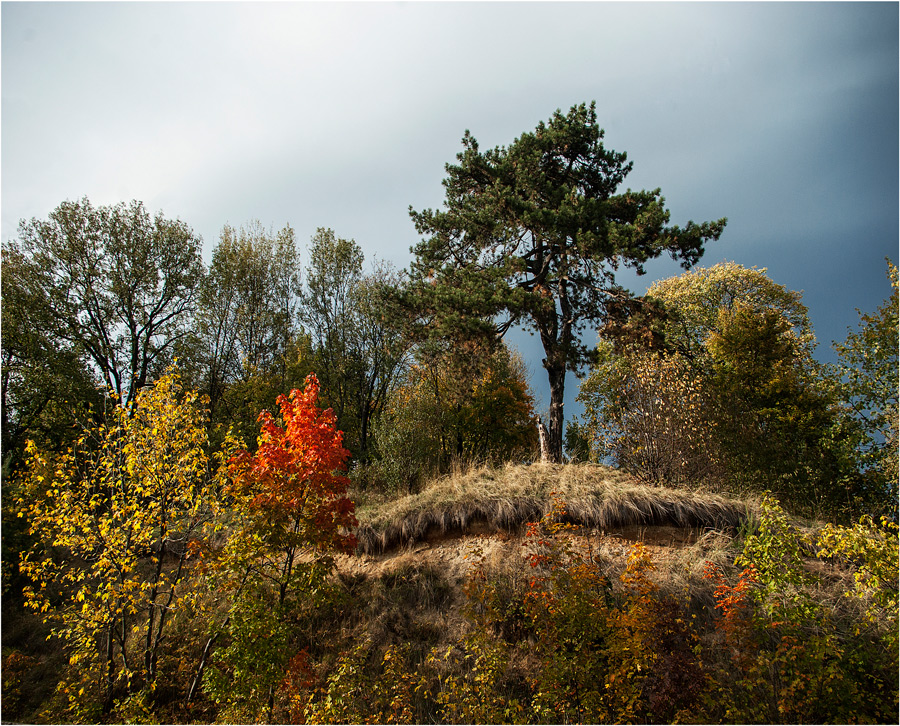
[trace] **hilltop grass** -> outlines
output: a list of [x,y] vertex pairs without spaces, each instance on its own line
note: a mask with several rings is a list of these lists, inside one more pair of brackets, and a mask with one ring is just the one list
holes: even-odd
[[606,530],[634,525],[687,527],[710,530],[738,530],[755,512],[754,502],[734,500],[697,490],[673,489],[641,485],[625,474],[609,467],[587,464],[558,465],[541,463],[528,465],[478,466],[434,480],[420,492],[382,503],[362,504],[357,513],[360,524],[357,534],[361,554],[373,554],[412,544],[435,534],[462,532],[476,523],[507,530],[538,520],[551,510],[552,494],[565,502],[568,520],[578,525]]

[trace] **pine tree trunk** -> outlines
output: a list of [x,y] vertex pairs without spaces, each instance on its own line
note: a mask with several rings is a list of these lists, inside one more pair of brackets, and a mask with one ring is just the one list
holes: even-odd
[[564,396],[566,373],[566,367],[547,366],[550,386],[550,403],[548,429],[548,450],[549,458],[552,463],[562,463],[562,455],[564,414]]

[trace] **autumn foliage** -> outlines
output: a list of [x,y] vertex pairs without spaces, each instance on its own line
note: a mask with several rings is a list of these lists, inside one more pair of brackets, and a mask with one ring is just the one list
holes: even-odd
[[[448,632],[441,611],[432,624],[415,619],[430,599],[435,613],[450,606],[452,586],[437,570],[356,577],[337,567],[337,553],[354,554],[357,522],[345,469],[348,456],[332,410],[320,408],[317,377],[278,399],[279,413],[261,412],[256,449],[242,451],[236,437],[225,435],[223,449],[210,453],[201,398],[185,390],[173,369],[105,423],[86,430],[71,450],[53,454],[32,446],[21,509],[35,542],[20,565],[31,581],[26,600],[63,643],[68,661],[55,694],[36,720],[85,722],[678,723],[891,722],[897,705],[897,525],[865,516],[852,526],[826,525],[815,536],[799,529],[774,496],[766,493],[744,531],[721,536],[732,543],[685,588],[674,588],[651,547],[640,541],[611,550],[609,535],[575,523],[573,502],[552,494],[545,515],[526,526],[520,554],[500,563],[476,559],[463,589],[465,626]],[[16,709],[24,708],[29,655],[4,651],[4,699]]]
[[[529,524],[520,565],[475,565],[465,589],[471,630],[449,644],[435,647],[422,659],[408,645],[383,648],[364,642],[343,654],[322,687],[308,689],[302,716],[311,722],[512,723],[890,723],[896,703],[896,647],[890,644],[891,620],[867,621],[838,613],[812,599],[826,583],[807,568],[803,552],[808,543],[772,497],[765,498],[755,532],[747,536],[736,565],[706,563],[703,583],[692,595],[710,600],[709,608],[659,582],[654,554],[640,541],[630,546],[623,566],[614,577],[616,565],[602,556],[583,531],[569,522],[565,504],[558,499],[543,520]],[[854,529],[828,529],[822,541],[837,551],[858,544],[859,581],[873,585],[872,573],[889,564],[895,540],[893,529],[872,530],[866,521]],[[892,612],[891,585],[880,579],[877,607]]]
[[189,585],[191,544],[210,515],[214,482],[209,475],[203,403],[197,394],[183,390],[177,371],[170,370],[152,386],[140,391],[133,405],[115,407],[108,423],[84,430],[72,447],[56,456],[29,443],[29,467],[19,516],[27,516],[36,543],[22,556],[21,569],[34,584],[25,589],[26,604],[54,623],[53,633],[67,645],[71,670],[61,683],[59,695],[71,717],[95,717],[112,709],[115,701],[156,685],[162,647],[175,617],[189,605],[194,594]]
[[[343,474],[349,452],[344,449],[333,411],[318,408],[319,384],[314,374],[307,376],[305,388],[278,398],[282,426],[268,410],[259,414],[260,431],[257,452],[240,451],[227,462],[230,483],[226,489],[232,504],[231,534],[218,560],[210,566],[210,583],[226,597],[229,607],[224,620],[209,638],[200,669],[206,692],[230,721],[273,720],[277,708],[290,709],[290,693],[301,678],[311,643],[312,624],[322,606],[327,608],[335,596],[332,552],[350,552],[356,547],[354,504],[346,495],[348,480]],[[208,671],[206,653],[221,636],[223,643],[210,660]]]
[[283,426],[279,426],[270,412],[264,411],[258,416],[261,429],[257,453],[241,452],[229,461],[229,474],[232,480],[230,491],[238,497],[245,497],[248,509],[267,521],[272,528],[285,527],[296,541],[323,550],[351,551],[357,542],[349,530],[356,525],[353,502],[345,496],[348,480],[343,473],[349,453],[342,445],[343,433],[336,429],[336,419],[332,411],[318,409],[319,384],[315,374],[309,374],[303,391],[295,389],[287,396],[278,396]]
[[[149,216],[141,203],[93,208],[86,198],[20,226],[20,240],[3,246],[0,418],[2,425],[2,721],[58,723],[572,723],[896,723],[898,711],[898,277],[888,262],[892,296],[836,349],[836,367],[816,362],[815,339],[802,296],[769,279],[765,270],[725,262],[659,281],[638,299],[614,281],[621,264],[639,270],[665,250],[690,268],[725,221],[673,227],[659,191],[614,193],[631,168],[623,155],[604,149],[593,106],[580,105],[504,146],[483,153],[467,133],[457,165],[448,165],[446,208],[410,213],[422,237],[408,273],[380,265],[364,275],[362,247],[321,228],[313,239],[303,282],[293,229],[226,228],[206,271],[198,237],[181,221]],[[541,337],[549,386],[549,463],[538,463],[538,416],[524,359],[501,342],[505,332],[523,324]],[[561,462],[566,372],[588,373],[580,392],[586,415],[566,435],[572,459],[592,460],[591,466]],[[678,528],[661,557],[643,528]],[[601,334],[598,348],[581,337],[592,326]]]

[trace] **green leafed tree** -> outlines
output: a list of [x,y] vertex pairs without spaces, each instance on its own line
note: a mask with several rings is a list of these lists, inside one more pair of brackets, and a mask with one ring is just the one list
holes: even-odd
[[860,453],[862,466],[879,477],[884,501],[891,502],[895,513],[898,488],[898,397],[898,274],[898,267],[888,260],[888,275],[892,289],[890,296],[873,314],[861,314],[859,329],[849,333],[845,341],[834,346],[839,356],[838,373],[841,379],[844,399],[848,402],[863,431]]
[[775,310],[759,312],[737,304],[733,309],[720,311],[718,330],[710,336],[707,346],[712,362],[710,385],[718,405],[716,429],[733,477],[754,489],[770,488],[793,504],[823,516],[848,503],[850,482],[839,445],[845,436],[841,429],[841,412],[820,367],[801,350],[797,336],[792,335],[784,318]]
[[369,275],[363,272],[364,255],[357,242],[338,237],[333,230],[320,228],[311,240],[301,316],[315,350],[315,367],[321,379],[323,395],[337,416],[338,425],[346,432],[348,449],[360,460],[366,460],[369,454],[372,422],[379,413],[407,363],[409,344],[391,309],[392,299],[390,292],[400,285],[400,276],[385,264],[377,264]]
[[722,262],[709,267],[696,268],[680,275],[657,281],[648,288],[647,298],[664,302],[667,314],[663,330],[666,346],[693,360],[704,357],[707,353],[705,346],[709,336],[721,330],[722,311],[728,312],[739,306],[746,311],[758,314],[777,313],[782,325],[795,338],[800,349],[806,354],[811,354],[815,341],[806,306],[801,301],[802,295],[775,282],[768,276],[766,268],[748,268],[734,262]]
[[20,223],[18,240],[13,245],[22,257],[22,277],[28,295],[41,310],[34,318],[47,327],[41,333],[65,346],[73,346],[91,362],[102,384],[128,407],[141,389],[170,364],[175,346],[185,336],[203,271],[199,239],[183,221],[166,219],[161,212],[152,217],[140,201],[95,207],[87,200],[62,202],[45,220],[34,219]]
[[349,431],[352,427],[347,425],[354,417],[354,391],[362,362],[357,355],[357,312],[355,302],[355,291],[363,279],[364,254],[356,242],[338,237],[333,230],[319,228],[311,240],[301,315],[302,320],[311,337],[317,360],[317,371],[327,398],[340,426]]
[[454,358],[432,356],[409,368],[401,383],[389,398],[381,415],[374,426],[374,436],[380,457],[375,467],[377,473],[402,491],[412,489],[429,476],[445,472],[456,462],[502,461],[533,458],[538,450],[538,437],[532,397],[527,380],[527,370],[521,358],[501,344],[492,352],[472,351],[463,370],[458,367]]
[[296,334],[295,326],[301,272],[293,229],[288,225],[277,232],[266,230],[258,221],[236,229],[227,225],[222,230],[220,240],[213,253],[211,265],[200,289],[193,347],[188,356],[195,358],[214,412],[218,409],[228,387],[238,381],[246,381],[255,373],[276,367]]
[[461,335],[501,336],[510,328],[521,324],[540,335],[550,387],[549,440],[551,456],[559,460],[562,454],[564,389],[567,371],[580,371],[592,353],[580,339],[584,329],[605,320],[609,305],[630,295],[616,283],[615,272],[623,265],[643,273],[643,264],[667,252],[688,268],[700,258],[706,243],[721,236],[726,220],[672,227],[661,191],[618,191],[632,167],[624,154],[604,148],[594,104],[573,106],[566,115],[557,110],[549,121],[517,138],[511,145],[481,152],[475,138],[467,131],[456,164],[446,165],[444,209],[409,210],[422,240],[414,249],[409,298],[421,326],[434,336]]
[[[747,268],[731,262],[693,270],[652,284],[646,297],[663,312],[644,321],[635,316],[609,333],[599,344],[600,360],[583,385],[578,399],[585,403],[588,427],[595,451],[647,479],[672,483],[689,480],[755,490],[772,489],[795,505],[823,513],[854,506],[859,483],[847,453],[852,434],[823,368],[811,356],[816,341],[800,294],[771,281],[765,269]],[[638,334],[648,323],[653,329],[651,337]]]
[[50,336],[52,321],[45,319],[51,312],[34,293],[29,284],[29,267],[21,251],[12,246],[4,246],[2,253],[2,302],[0,306],[2,341],[0,348],[0,407],[4,474],[14,470],[21,461],[26,439],[34,439],[54,448],[67,439],[75,439],[72,423],[83,414],[91,403],[100,403],[83,350],[79,346]]

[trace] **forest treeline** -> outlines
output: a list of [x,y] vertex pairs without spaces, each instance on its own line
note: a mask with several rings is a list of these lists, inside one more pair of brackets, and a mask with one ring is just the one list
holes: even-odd
[[[671,226],[660,190],[616,192],[631,168],[624,155],[605,149],[593,104],[558,113],[508,146],[483,152],[467,131],[457,165],[447,165],[445,208],[410,213],[422,237],[408,271],[366,261],[361,245],[322,227],[302,252],[291,227],[225,226],[206,266],[199,239],[187,224],[133,202],[97,207],[87,199],[63,202],[45,219],[24,220],[2,253],[3,610],[29,608],[66,660],[41,708],[27,703],[21,684],[35,657],[4,644],[5,712],[75,721],[236,720],[730,720],[842,719],[873,699],[861,719],[882,720],[897,692],[883,676],[896,666],[896,596],[898,267],[887,262],[892,294],[836,347],[837,365],[816,362],[814,333],[800,295],[771,280],[764,270],[727,263],[697,268],[705,245],[721,236],[726,221]],[[692,606],[657,594],[645,555],[636,550],[618,588],[567,545],[563,513],[533,526],[531,577],[473,579],[469,586],[473,631],[445,655],[358,643],[332,652],[360,600],[335,571],[334,554],[355,551],[356,503],[410,495],[461,462],[534,461],[538,456],[537,418],[524,362],[502,339],[516,325],[540,337],[551,396],[546,420],[550,459],[609,463],[647,485],[766,497],[759,531],[745,534],[740,575],[709,569],[719,620],[707,620],[707,637],[737,654],[731,666],[690,644],[702,636],[682,619]],[[799,565],[803,547],[855,568],[863,615],[829,620],[809,597],[815,586]],[[637,269],[666,252],[688,269],[636,297],[615,282],[621,265]],[[568,370],[584,376],[579,395],[586,413],[564,428],[562,400]],[[833,523],[817,541],[794,534],[780,509]],[[538,647],[524,671],[512,656],[523,637]],[[720,699],[737,683],[741,697],[730,711]],[[791,711],[786,688],[806,710]]]
[[[315,372],[322,388],[322,403],[335,412],[358,484],[405,493],[458,460],[534,460],[537,447],[536,416],[525,363],[497,335],[442,333],[457,314],[452,304],[439,316],[419,302],[420,289],[407,273],[378,262],[367,272],[361,245],[321,228],[309,243],[304,266],[292,228],[266,231],[260,223],[224,228],[208,268],[202,263],[199,241],[184,223],[149,214],[140,202],[97,208],[87,200],[62,203],[47,219],[22,222],[19,238],[3,248],[2,432],[4,472],[20,469],[27,439],[59,452],[77,438],[79,426],[100,424],[115,406],[131,407],[140,391],[176,363],[183,386],[206,397],[211,444],[219,446],[230,428],[250,449],[255,445],[257,416]],[[565,452],[570,458],[611,463],[651,483],[703,484],[733,491],[770,490],[803,511],[828,518],[896,511],[897,426],[896,353],[897,269],[887,263],[893,296],[836,347],[839,364],[823,366],[813,356],[816,339],[800,296],[771,280],[763,270],[722,263],[654,283],[643,297],[610,300],[579,394],[586,414],[565,429]]]
[[[520,359],[503,348],[466,355],[436,346],[413,357],[414,338],[395,298],[404,275],[381,263],[365,273],[363,252],[357,243],[337,237],[332,230],[319,229],[308,248],[308,262],[303,268],[292,228],[268,232],[258,222],[238,229],[225,226],[207,269],[200,256],[200,242],[185,224],[149,214],[140,202],[96,209],[86,200],[63,204],[46,220],[23,223],[18,241],[3,248],[3,447],[6,470],[16,468],[28,437],[58,448],[74,435],[73,422],[99,416],[116,404],[131,406],[138,392],[176,361],[185,385],[207,397],[213,439],[232,426],[250,447],[255,442],[258,412],[274,408],[276,396],[300,386],[308,373],[315,371],[323,387],[323,401],[334,410],[355,462],[369,463],[375,449],[389,453],[394,427],[376,425],[384,417],[400,417],[400,408],[417,408],[433,435],[415,468],[439,469],[453,457],[509,456],[517,447],[530,448],[534,429],[525,369]],[[489,409],[503,426],[490,426]]]

